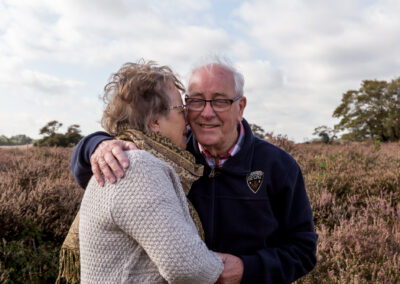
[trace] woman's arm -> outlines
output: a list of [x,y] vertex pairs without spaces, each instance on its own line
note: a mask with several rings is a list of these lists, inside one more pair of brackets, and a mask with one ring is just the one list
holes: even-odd
[[199,236],[195,227],[190,218],[185,196],[180,186],[176,173],[168,166],[147,152],[141,151],[131,151],[127,154],[131,161],[135,163],[135,167],[130,167],[126,173],[126,177],[118,182],[118,189],[114,195],[112,205],[112,216],[116,224],[138,242],[158,268],[161,275],[170,283],[215,283],[223,269],[223,263],[216,253],[209,250]]

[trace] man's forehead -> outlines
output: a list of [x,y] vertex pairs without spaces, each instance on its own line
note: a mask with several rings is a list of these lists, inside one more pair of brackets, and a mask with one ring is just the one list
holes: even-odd
[[[192,98],[192,97],[197,98],[204,98],[206,96],[205,93],[204,93],[200,91],[189,91],[188,96]],[[231,95],[221,92],[212,92],[210,98],[214,99],[217,98],[229,98],[230,96]]]
[[211,63],[200,67],[198,68],[193,72],[191,77],[196,77],[200,75],[211,78],[218,77],[232,77],[233,79],[233,75],[232,71],[225,67],[221,65],[215,63]]
[[207,65],[198,69],[193,72],[190,78],[188,87],[189,91],[192,89],[199,89],[203,90],[208,89],[214,89],[215,92],[220,92],[224,93],[222,89],[234,87],[235,84],[233,74],[231,71],[219,65],[215,65],[211,66]]

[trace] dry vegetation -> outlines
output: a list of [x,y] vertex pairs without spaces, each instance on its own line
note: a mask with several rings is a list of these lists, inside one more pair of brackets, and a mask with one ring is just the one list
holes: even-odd
[[382,145],[376,144],[349,143],[342,145],[308,144],[292,146],[291,152],[303,169],[306,184],[314,214],[316,229],[319,235],[318,250],[318,263],[314,271],[297,282],[300,283],[400,283],[400,143],[393,143]]
[[21,149],[0,149],[0,279],[0,283],[45,283],[54,282],[58,267],[58,250],[78,209],[83,192],[75,183],[69,169],[69,162],[72,150],[68,148],[34,148]]
[[[400,143],[381,144],[351,143],[340,145],[306,144],[294,144],[282,137],[270,137],[271,142],[279,145],[292,154],[301,165],[314,213],[316,228],[319,235],[318,250],[318,263],[313,272],[298,281],[298,283],[400,283]],[[0,241],[0,282],[12,283],[19,282],[43,283],[55,280],[58,249],[78,208],[82,192],[73,180],[69,170],[70,149],[48,148],[0,149]]]

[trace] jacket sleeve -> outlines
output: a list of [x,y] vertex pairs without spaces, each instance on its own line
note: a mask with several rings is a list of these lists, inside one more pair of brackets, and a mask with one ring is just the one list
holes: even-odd
[[[161,275],[170,283],[215,283],[223,269],[223,263],[216,253],[210,251],[201,239],[189,217],[189,211],[185,210],[186,198],[182,190],[175,185],[180,180],[167,166],[160,165],[160,161],[154,163],[155,158],[145,151],[130,151],[130,155],[137,166],[128,168],[125,179],[119,180],[118,191],[114,194],[111,209],[112,218],[117,225],[137,242],[144,250],[157,267]],[[154,159],[148,160],[149,155]]]
[[286,178],[276,183],[281,185],[271,196],[271,202],[275,216],[278,220],[280,228],[278,236],[269,247],[258,251],[253,255],[241,255],[244,265],[244,274],[241,283],[291,283],[313,269],[316,263],[316,248],[318,235],[315,233],[312,216],[312,212],[304,184],[303,176],[296,162],[292,167],[288,172]]
[[91,168],[90,162],[90,158],[92,154],[100,142],[107,140],[114,139],[105,132],[96,132],[83,138],[76,146],[73,151],[71,159],[70,167],[75,180],[82,188],[86,188],[89,181],[93,174]]

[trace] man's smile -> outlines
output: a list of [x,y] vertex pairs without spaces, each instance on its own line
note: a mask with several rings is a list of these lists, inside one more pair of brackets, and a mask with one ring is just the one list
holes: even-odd
[[199,124],[200,127],[210,129],[210,128],[214,128],[218,127],[218,125],[214,125],[204,124]]

